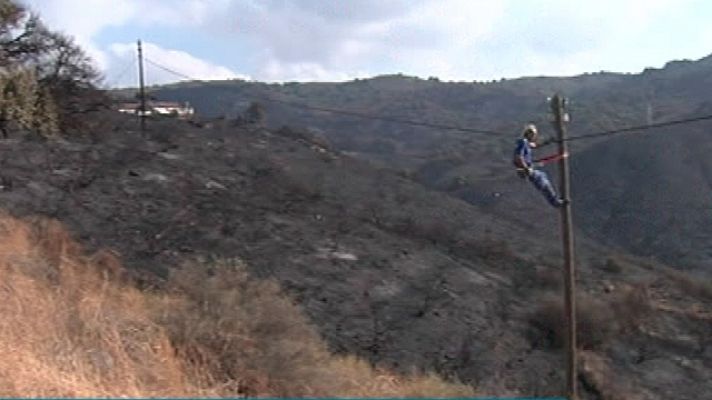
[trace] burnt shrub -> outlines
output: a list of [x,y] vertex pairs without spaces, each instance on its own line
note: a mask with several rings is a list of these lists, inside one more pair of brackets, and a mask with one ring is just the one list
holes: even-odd
[[[584,349],[596,349],[606,344],[619,335],[635,331],[644,321],[649,314],[651,309],[650,303],[645,285],[636,285],[620,290],[611,296],[607,301],[587,294],[579,296],[576,301],[577,317],[577,346]],[[560,348],[565,344],[566,336],[563,302],[561,298],[546,295],[528,318],[534,330],[531,338],[534,345],[555,348]]]
[[624,271],[626,262],[619,256],[613,255],[607,257],[600,266],[601,269],[606,272],[615,274],[619,274]]

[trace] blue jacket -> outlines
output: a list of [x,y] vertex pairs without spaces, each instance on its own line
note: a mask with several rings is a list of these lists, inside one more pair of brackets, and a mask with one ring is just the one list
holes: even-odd
[[513,161],[516,167],[522,167],[517,164],[519,156],[523,159],[526,167],[532,167],[532,150],[528,140],[526,138],[522,138],[517,141],[516,147],[514,153],[514,157]]

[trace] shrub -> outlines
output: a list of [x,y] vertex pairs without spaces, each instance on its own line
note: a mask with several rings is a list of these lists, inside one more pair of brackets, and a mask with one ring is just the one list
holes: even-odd
[[612,255],[607,257],[601,266],[601,269],[607,272],[617,274],[623,272],[626,262],[619,256]]
[[[577,314],[577,345],[584,349],[594,349],[607,343],[616,335],[633,331],[639,327],[651,310],[650,302],[644,285],[637,285],[626,289],[622,289],[607,302],[589,295],[582,295],[578,297],[576,302]],[[547,295],[530,316],[530,324],[538,331],[533,338],[535,343],[555,348],[562,347],[565,343],[566,339],[563,299]]]
[[[598,346],[608,339],[611,333],[610,319],[608,317],[606,308],[598,302],[587,297],[577,299],[577,346],[588,349]],[[563,303],[560,299],[548,298],[534,311],[529,322],[543,334],[541,338],[546,345],[556,348],[562,347],[566,342],[566,335]]]

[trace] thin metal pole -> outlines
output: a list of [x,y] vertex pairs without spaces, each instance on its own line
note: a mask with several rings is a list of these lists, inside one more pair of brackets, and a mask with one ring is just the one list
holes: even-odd
[[137,41],[138,53],[139,82],[140,110],[139,110],[141,134],[145,133],[146,102],[145,99],[144,78],[143,59],[141,39]]
[[[560,189],[562,197],[565,201],[565,205],[561,208],[563,249],[565,266],[564,271],[565,290],[564,297],[568,355],[567,360],[567,395],[570,400],[577,400],[577,354],[576,331],[575,277],[574,254],[574,240],[572,222],[572,210],[570,188],[570,174],[568,157],[562,157],[559,162]],[[567,133],[565,125],[568,120],[568,116],[565,111],[565,100],[558,94],[551,99],[551,107],[555,118],[554,122],[558,138],[558,149],[560,154],[568,154],[567,143]]]

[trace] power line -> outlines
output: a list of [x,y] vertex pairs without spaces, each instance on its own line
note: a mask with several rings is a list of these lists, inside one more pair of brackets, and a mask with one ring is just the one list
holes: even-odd
[[115,84],[117,84],[120,79],[124,77],[124,76],[133,66],[134,59],[130,58],[123,64],[119,74],[116,75],[111,81],[107,83],[107,87],[109,87],[109,88]]
[[265,97],[265,101],[284,104],[293,107],[309,110],[327,112],[357,117],[367,119],[378,120],[395,123],[445,130],[453,130],[472,133],[479,133],[499,135],[508,135],[510,134],[496,131],[474,128],[425,122],[378,115],[370,114],[362,112],[316,106]]
[[[378,120],[395,123],[446,130],[453,130],[472,133],[481,133],[499,135],[509,135],[506,133],[489,130],[466,127],[433,123],[378,115],[355,111],[316,106],[283,100],[275,99],[271,97],[261,97],[260,99],[268,102],[282,104],[292,107],[308,110],[326,112],[350,116],[367,119]],[[165,71],[173,74],[179,77],[191,80],[199,80],[166,67],[146,58],[147,62]]]
[[181,73],[157,63],[146,57],[144,57],[145,61],[154,66],[165,71],[182,78],[193,81],[199,81],[201,80]]
[[[565,141],[571,141],[587,139],[591,139],[597,137],[607,136],[624,133],[649,129],[690,123],[708,120],[712,120],[712,115],[701,116],[677,120],[673,120],[652,124],[641,125],[598,132],[581,135],[567,138]],[[556,143],[556,140],[552,141]]]
[[[472,133],[490,134],[506,136],[512,134],[496,131],[476,128],[434,123],[379,115],[356,111],[317,106],[277,99],[264,96],[259,99],[269,102],[281,104],[300,109],[333,113],[361,118],[422,127],[444,130],[451,130]],[[591,133],[566,138],[565,141],[572,141],[583,140],[649,129],[690,123],[708,120],[712,120],[712,115],[667,121],[653,124],[640,125]],[[146,58],[147,62],[159,68],[176,76],[189,80],[200,81],[200,79],[195,78],[166,67]],[[557,139],[552,139],[546,144],[559,142]]]

